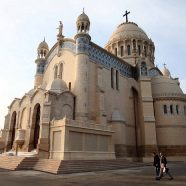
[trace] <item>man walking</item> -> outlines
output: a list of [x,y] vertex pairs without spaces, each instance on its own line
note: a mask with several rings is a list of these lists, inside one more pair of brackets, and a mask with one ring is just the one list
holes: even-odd
[[156,173],[156,178],[159,176],[160,172],[160,158],[158,154],[154,152],[153,155],[154,155],[154,159],[153,166],[155,167]]

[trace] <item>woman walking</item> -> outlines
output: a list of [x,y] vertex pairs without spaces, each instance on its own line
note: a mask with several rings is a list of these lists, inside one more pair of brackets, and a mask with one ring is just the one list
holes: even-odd
[[160,154],[160,169],[159,180],[163,177],[163,173],[165,173],[170,177],[169,180],[172,180],[173,179],[172,175],[171,175],[168,167],[167,166],[167,161],[165,156],[161,153]]

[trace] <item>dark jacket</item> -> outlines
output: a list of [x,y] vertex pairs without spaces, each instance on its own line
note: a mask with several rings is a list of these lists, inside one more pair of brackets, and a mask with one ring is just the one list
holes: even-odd
[[158,168],[160,168],[160,159],[158,155],[156,154],[154,157],[153,167],[154,166]]

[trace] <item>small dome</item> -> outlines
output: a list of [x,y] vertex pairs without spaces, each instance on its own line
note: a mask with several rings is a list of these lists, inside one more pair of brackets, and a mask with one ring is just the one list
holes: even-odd
[[84,13],[84,10],[83,13],[78,16],[77,21],[77,22],[81,21],[79,22],[83,21],[86,21],[90,23],[89,17]]
[[79,15],[76,22],[77,32],[78,33],[86,33],[86,35],[89,31],[90,27],[90,22],[89,17],[84,13],[84,9],[83,12],[83,13]]
[[61,93],[68,90],[68,88],[64,80],[57,78],[55,79],[47,85],[46,90],[47,90],[57,93]]
[[183,92],[180,87],[177,79],[172,79],[168,77],[164,76],[156,76],[152,78],[152,91],[153,97],[170,97],[180,95],[184,95]]
[[165,64],[164,67],[161,71],[163,75],[163,76],[170,77],[171,77],[170,71],[166,68]]
[[44,49],[49,50],[48,44],[46,43],[45,39],[39,44],[38,49],[39,50]]
[[114,31],[110,38],[108,43],[114,42],[118,40],[122,40],[134,38],[135,39],[142,39],[149,40],[149,39],[146,33],[139,27],[138,26],[136,23],[130,22],[127,22],[120,24],[117,28],[115,32]]

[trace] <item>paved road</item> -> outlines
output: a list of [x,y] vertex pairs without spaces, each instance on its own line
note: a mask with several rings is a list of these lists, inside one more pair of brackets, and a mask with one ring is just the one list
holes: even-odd
[[176,162],[168,164],[174,179],[174,180],[169,181],[168,176],[163,177],[160,181],[155,180],[154,176],[155,172],[153,166],[148,166],[115,170],[95,172],[83,173],[63,175],[54,175],[46,173],[34,171],[8,171],[0,169],[0,186],[157,186],[155,185],[164,186],[186,186],[186,162]]

